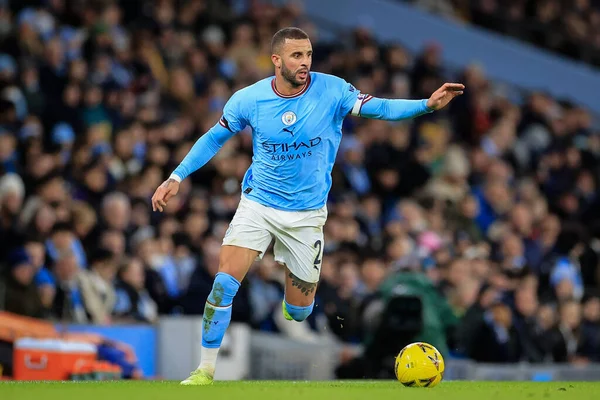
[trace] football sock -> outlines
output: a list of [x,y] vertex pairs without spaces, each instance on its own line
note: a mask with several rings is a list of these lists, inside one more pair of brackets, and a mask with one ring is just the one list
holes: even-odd
[[219,272],[216,276],[211,292],[208,297],[205,307],[203,316],[202,339],[201,358],[200,369],[207,369],[214,373],[218,352],[222,342],[225,333],[230,323],[232,311],[232,305],[233,299],[239,289],[240,283],[235,278],[228,274]]
[[304,321],[307,317],[311,314],[314,307],[314,299],[310,306],[306,306],[304,307],[291,305],[284,300],[284,305],[290,317],[294,320],[298,322]]

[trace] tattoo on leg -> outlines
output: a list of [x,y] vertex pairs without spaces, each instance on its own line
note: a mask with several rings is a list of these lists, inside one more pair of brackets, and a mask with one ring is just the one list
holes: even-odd
[[296,287],[306,296],[308,296],[314,292],[316,288],[317,284],[318,283],[312,283],[306,282],[302,280],[290,272],[288,276],[292,279],[292,286]]

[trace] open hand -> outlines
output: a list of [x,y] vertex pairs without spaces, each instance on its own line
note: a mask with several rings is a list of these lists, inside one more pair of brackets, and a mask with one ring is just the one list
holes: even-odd
[[457,83],[446,83],[443,85],[431,95],[427,102],[427,106],[431,109],[438,110],[444,107],[452,100],[456,97],[463,94],[465,87],[463,84]]
[[169,178],[160,185],[156,190],[152,198],[152,205],[153,211],[160,210],[158,211],[162,212],[166,206],[169,199],[176,195],[179,189],[180,183],[174,179]]

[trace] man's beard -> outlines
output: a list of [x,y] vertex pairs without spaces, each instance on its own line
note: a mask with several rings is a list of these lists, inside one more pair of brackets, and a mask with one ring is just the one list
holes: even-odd
[[296,73],[295,73],[286,67],[285,63],[282,63],[282,67],[281,72],[284,79],[291,84],[294,88],[298,88],[304,86],[306,82],[301,82],[296,79]]

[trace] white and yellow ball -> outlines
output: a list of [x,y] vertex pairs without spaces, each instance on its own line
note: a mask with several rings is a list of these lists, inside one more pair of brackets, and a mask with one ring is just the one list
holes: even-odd
[[417,342],[408,345],[402,349],[396,358],[395,365],[395,373],[397,378],[404,386],[413,387],[433,387],[440,383],[443,378],[445,367],[443,357],[435,347],[427,343]]

